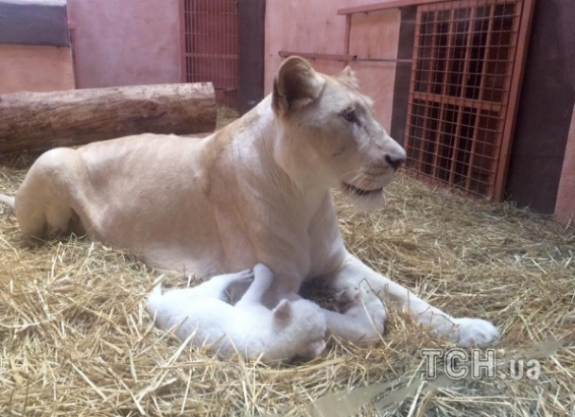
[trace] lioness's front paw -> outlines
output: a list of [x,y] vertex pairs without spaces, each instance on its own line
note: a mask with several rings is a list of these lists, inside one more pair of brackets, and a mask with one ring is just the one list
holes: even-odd
[[384,305],[380,305],[379,307],[374,309],[371,313],[372,323],[375,329],[379,334],[383,334],[385,327],[385,323],[387,319],[388,315],[387,316],[387,311]]
[[483,319],[467,318],[459,318],[453,320],[453,325],[447,335],[460,346],[465,347],[475,346],[482,347],[496,344],[500,336],[500,334],[496,327],[491,323]]
[[357,289],[353,288],[349,288],[339,292],[334,295],[334,306],[336,310],[340,313],[345,313],[352,308],[361,305],[361,292]]
[[365,301],[360,301],[355,304],[345,312],[345,315],[351,316],[358,319],[358,323],[362,323],[361,327],[365,329],[366,335],[365,333],[364,341],[379,340],[384,331],[386,322],[388,315],[385,305],[377,298],[366,303]]

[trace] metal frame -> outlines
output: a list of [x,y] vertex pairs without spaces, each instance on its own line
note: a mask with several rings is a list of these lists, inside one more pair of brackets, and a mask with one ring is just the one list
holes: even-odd
[[471,195],[481,196],[500,201],[503,196],[506,171],[525,57],[527,40],[531,22],[534,0],[459,0],[418,6],[414,51],[405,144],[408,155],[408,167],[416,176],[436,184],[442,184],[461,189]]

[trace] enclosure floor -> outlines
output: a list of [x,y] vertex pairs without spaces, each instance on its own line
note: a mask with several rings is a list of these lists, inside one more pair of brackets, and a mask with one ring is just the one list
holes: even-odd
[[[428,383],[420,383],[407,399],[400,391],[399,401],[386,405],[388,395],[423,377],[421,348],[453,348],[446,340],[437,340],[399,311],[392,310],[382,342],[363,349],[331,339],[324,354],[314,361],[273,368],[234,359],[223,363],[202,350],[182,349],[176,339],[154,328],[142,302],[156,274],[132,257],[86,239],[71,239],[30,248],[21,239],[13,213],[0,205],[0,415],[53,416],[155,416],[302,415],[349,416],[357,412],[366,416],[545,416],[574,415],[575,352],[573,346],[575,278],[575,236],[573,230],[566,230],[547,218],[506,205],[491,205],[454,196],[442,190],[434,190],[400,173],[387,192],[387,201],[380,211],[359,214],[336,195],[342,232],[351,251],[377,270],[389,276],[455,316],[477,316],[493,321],[503,334],[496,353],[499,360],[514,354],[527,360],[534,356],[526,351],[542,343],[563,338],[567,346],[550,355],[545,351],[539,358],[542,370],[538,380],[466,379],[452,382],[449,387],[427,391]],[[26,158],[0,168],[0,191],[13,193],[24,177]],[[172,276],[166,285],[186,286],[182,277]],[[332,395],[356,390],[342,402]],[[393,386],[372,385],[395,380]]]

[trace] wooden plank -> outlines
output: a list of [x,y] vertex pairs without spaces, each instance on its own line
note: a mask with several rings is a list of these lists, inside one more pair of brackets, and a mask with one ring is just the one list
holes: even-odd
[[331,54],[311,53],[301,52],[283,51],[279,51],[278,55],[285,58],[296,55],[308,59],[313,59],[330,60],[346,62],[353,61],[355,60],[356,56],[352,55],[336,54]]
[[239,83],[238,110],[242,115],[259,103],[264,98],[264,74],[265,52],[265,10],[266,4],[265,0],[239,1]]
[[308,52],[283,51],[279,51],[278,55],[284,58],[292,56],[299,56],[303,58],[310,59],[316,59],[330,61],[339,61],[343,62],[347,64],[351,62],[366,62],[381,63],[385,62],[390,63],[410,63],[413,61],[410,59],[377,59],[361,58],[356,55],[338,54],[306,53]]
[[524,70],[526,62],[527,50],[534,12],[535,0],[525,0],[523,6],[518,38],[513,70],[511,88],[509,93],[510,99],[505,118],[505,124],[503,132],[503,139],[500,150],[496,177],[494,187],[495,191],[494,196],[497,201],[502,200],[504,196],[505,186],[510,158],[510,153],[511,145],[515,129],[516,118],[519,105],[519,96],[523,82]]
[[394,1],[384,2],[367,5],[348,8],[343,8],[338,10],[337,13],[339,15],[346,15],[360,13],[365,13],[384,10],[409,6],[414,6],[438,3],[449,1],[450,0],[396,0]]
[[401,8],[401,19],[397,61],[393,100],[393,108],[390,134],[399,143],[406,146],[408,138],[407,125],[410,120],[408,116],[410,107],[409,104],[409,94],[405,94],[410,90],[412,67],[414,65],[413,56],[416,28],[415,24],[417,11],[416,7]]

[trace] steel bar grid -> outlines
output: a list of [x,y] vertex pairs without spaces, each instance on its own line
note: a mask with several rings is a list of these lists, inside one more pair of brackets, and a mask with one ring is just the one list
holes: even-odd
[[408,156],[407,167],[410,172],[433,183],[460,189],[468,194],[498,200],[502,194],[502,182],[498,180],[502,145],[510,141],[510,134],[504,135],[507,120],[512,88],[519,80],[516,64],[518,45],[526,40],[519,38],[523,7],[526,0],[462,0],[426,5],[418,7],[405,145]]
[[182,45],[184,61],[183,68],[186,82],[212,82],[216,91],[217,103],[237,109],[238,101],[239,73],[239,31],[238,0],[180,0],[182,11],[182,24],[183,36]]

